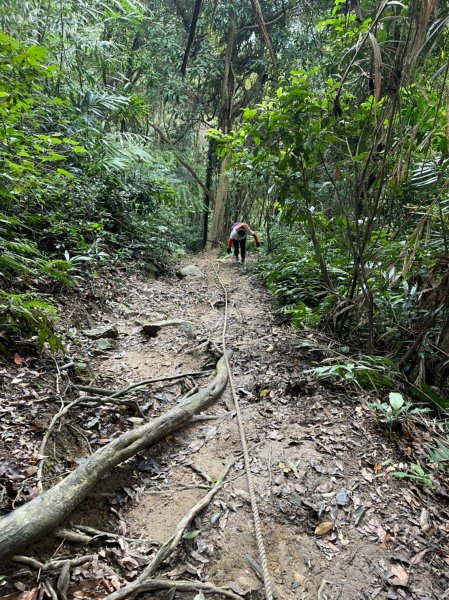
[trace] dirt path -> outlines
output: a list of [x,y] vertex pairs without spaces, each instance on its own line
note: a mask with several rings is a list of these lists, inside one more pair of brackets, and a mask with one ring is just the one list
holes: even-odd
[[[404,483],[389,475],[400,460],[394,446],[379,433],[363,394],[336,387],[324,387],[303,373],[308,368],[298,349],[299,335],[276,321],[268,295],[258,280],[229,262],[210,256],[197,256],[194,261],[205,277],[145,281],[131,274],[122,297],[109,303],[110,311],[102,314],[103,321],[116,323],[120,331],[118,349],[97,355],[89,367],[99,375],[95,384],[114,388],[147,378],[211,368],[216,360],[201,344],[208,339],[219,346],[223,317],[223,294],[215,275],[217,267],[229,293],[228,346],[233,349],[232,369],[241,402],[270,568],[279,599],[358,600],[395,598],[448,599],[448,511],[412,483]],[[191,537],[159,572],[161,576],[196,579],[227,587],[248,598],[263,597],[262,584],[247,558],[259,563],[232,399],[229,389],[207,414],[216,418],[197,422],[116,470],[74,514],[71,521],[132,537],[164,542],[178,521],[206,492],[206,478],[216,479],[228,459],[237,457],[236,467],[227,478],[229,482],[192,526]],[[86,568],[72,573],[72,598],[102,598],[87,582],[103,577],[113,585],[134,578],[156,547],[148,543],[106,542],[97,559],[95,575]],[[120,431],[140,423],[140,417],[114,407],[77,415],[77,426],[95,449]],[[134,395],[148,418],[165,411],[194,385],[204,385],[208,377],[155,385]],[[181,317],[197,324],[191,337],[176,328],[164,328],[155,339],[141,333],[141,321]],[[65,543],[62,552],[73,553],[73,546]],[[328,533],[318,536],[314,530],[319,526]],[[195,593],[180,593],[178,597],[193,598]]]

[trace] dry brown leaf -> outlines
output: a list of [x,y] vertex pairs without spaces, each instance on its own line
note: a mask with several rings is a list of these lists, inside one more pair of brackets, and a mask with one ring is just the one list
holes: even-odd
[[385,549],[388,547],[388,535],[384,528],[379,525],[377,528],[377,534],[379,541],[381,547]]
[[408,583],[409,576],[405,570],[401,565],[397,564],[393,564],[391,567],[391,574],[389,578],[390,584],[398,586],[407,587]]
[[322,536],[326,534],[334,528],[334,523],[332,522],[324,522],[319,524],[316,528],[314,533],[318,536]]
[[363,468],[361,472],[362,475],[364,479],[371,483],[373,480],[373,475],[365,468]]
[[410,562],[411,565],[415,565],[420,563],[423,558],[428,551],[429,550],[426,549],[422,550],[413,556]]
[[14,354],[14,359],[13,359],[15,364],[18,365],[22,365],[23,363],[23,359],[18,353]]

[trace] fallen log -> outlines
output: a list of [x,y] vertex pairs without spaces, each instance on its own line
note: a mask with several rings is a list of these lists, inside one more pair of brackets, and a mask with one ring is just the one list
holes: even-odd
[[191,418],[207,408],[217,399],[226,386],[228,375],[225,359],[223,356],[216,365],[216,375],[210,384],[192,396],[189,403],[176,406],[159,417],[146,424],[125,433],[91,455],[76,469],[58,484],[0,519],[0,564],[21,549],[40,539],[52,531],[69,516],[94,488],[98,481],[114,467],[146,448],[156,443],[189,422]]

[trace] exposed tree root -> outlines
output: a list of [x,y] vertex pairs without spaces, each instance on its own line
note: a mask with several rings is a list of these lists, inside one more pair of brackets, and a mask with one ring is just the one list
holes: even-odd
[[[185,580],[179,580],[175,581],[171,580],[162,580],[153,579],[144,584],[142,584],[140,588],[136,593],[142,593],[147,591],[151,591],[165,589],[177,589],[187,591],[200,591],[217,594],[236,600],[242,600],[242,596],[236,594],[229,590],[222,588],[216,587],[210,584]],[[108,599],[114,597],[111,594]]]
[[215,377],[209,385],[193,396],[188,404],[174,407],[159,417],[146,424],[125,433],[91,455],[74,471],[58,484],[6,516],[0,519],[0,562],[4,561],[19,550],[38,540],[55,529],[93,489],[99,480],[114,467],[188,423],[191,418],[213,404],[226,386],[228,375],[224,356],[217,363]]
[[160,545],[159,541],[143,538],[134,538],[111,532],[98,530],[88,526],[76,524],[71,524],[71,528],[57,528],[55,532],[55,536],[60,539],[64,539],[71,542],[83,544],[88,544],[94,542],[100,537],[104,537],[116,539],[122,539],[128,542],[153,545]]
[[185,530],[194,517],[206,507],[221,488],[224,480],[230,469],[235,462],[235,458],[225,466],[214,487],[193,507],[186,513],[178,523],[172,536],[167,540],[156,554],[153,560],[144,570],[135,581],[107,596],[107,600],[122,600],[133,594],[139,593],[147,589],[146,587],[151,581],[150,579],[154,574],[162,563],[172,554],[179,544],[181,540]]
[[117,398],[127,394],[130,391],[136,388],[155,383],[174,380],[192,376],[200,376],[209,374],[211,370],[200,370],[202,371],[197,371],[178,374],[162,377],[144,380],[130,385],[122,390],[116,391],[106,390],[108,389],[79,385],[75,385],[74,387],[79,390],[99,395]]
[[95,557],[94,555],[85,555],[71,559],[57,560],[51,560],[46,563],[43,563],[33,558],[19,555],[16,555],[12,557],[13,562],[24,564],[37,570],[46,571],[58,571],[68,564],[71,567],[78,566],[92,561]]

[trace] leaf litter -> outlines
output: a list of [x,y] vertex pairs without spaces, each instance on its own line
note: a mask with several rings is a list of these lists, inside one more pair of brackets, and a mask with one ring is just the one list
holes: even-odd
[[[279,322],[270,308],[270,297],[251,274],[241,277],[232,266],[224,265],[219,270],[230,290],[230,321],[228,345],[233,348],[232,367],[243,410],[270,568],[280,598],[311,598],[324,593],[328,599],[397,598],[441,599],[447,596],[449,554],[447,505],[412,482],[395,480],[389,473],[409,455],[383,438],[366,406],[367,393],[303,375],[314,334],[309,336],[307,345],[298,350],[298,334]],[[235,472],[204,513],[194,519],[176,553],[162,567],[159,575],[174,578],[181,576],[229,588],[241,596],[261,589],[260,574],[250,566],[244,556],[257,556],[236,425],[229,391],[209,413],[229,415],[184,429],[115,470],[73,514],[70,520],[98,530],[89,548],[51,537],[30,549],[30,555],[45,563],[56,551],[58,560],[96,550],[96,559],[69,571],[68,595],[74,598],[101,598],[135,578],[151,560],[157,543],[164,543],[180,518],[202,497],[229,457],[237,457]],[[219,346],[223,314],[221,290],[214,279],[215,258],[206,255],[194,259],[206,276],[201,282],[168,278],[146,282],[136,273],[115,285],[113,294],[104,292],[112,282],[100,284],[88,309],[76,308],[69,324],[78,341],[70,341],[70,351],[81,365],[59,375],[51,357],[37,358],[21,350],[0,365],[5,385],[1,407],[0,444],[0,490],[3,513],[33,497],[39,441],[56,409],[59,394],[71,401],[77,393],[74,384],[95,381],[94,386],[117,390],[139,380],[201,369],[216,362],[206,349],[184,352],[209,340]],[[120,433],[160,413],[206,379],[202,377],[137,388],[132,398],[146,410],[141,418],[127,404],[86,406],[69,416],[48,447],[45,484],[70,471],[89,446],[92,452]],[[52,597],[43,583],[27,569],[18,569],[6,564],[0,584],[0,600]],[[175,328],[162,330],[156,339],[141,335],[141,321],[181,318],[196,323],[196,340]],[[101,352],[82,332],[106,324],[118,327],[118,347]],[[184,593],[186,598],[202,598],[203,592]],[[56,587],[59,575],[47,575]],[[189,469],[193,456],[199,471]],[[420,451],[415,439],[411,452]],[[76,428],[70,434],[65,422]]]

